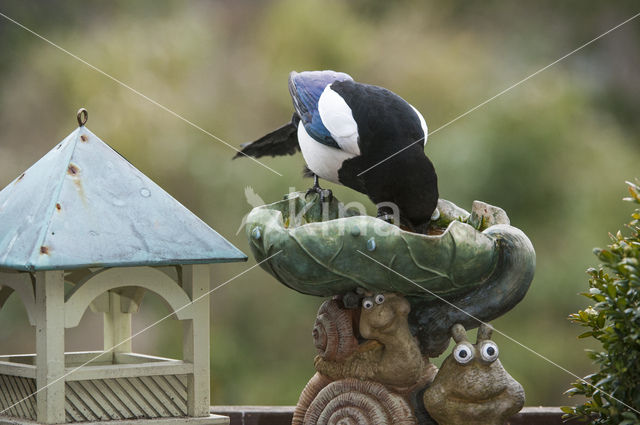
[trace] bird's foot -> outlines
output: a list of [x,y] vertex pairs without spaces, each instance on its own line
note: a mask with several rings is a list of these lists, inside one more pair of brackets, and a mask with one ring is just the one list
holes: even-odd
[[305,197],[311,194],[315,193],[319,194],[320,200],[322,203],[326,202],[330,202],[333,200],[333,196],[332,191],[328,189],[324,189],[318,186],[315,186],[308,189],[305,195]]
[[319,185],[317,176],[315,176],[314,185],[306,191],[305,197],[311,194],[316,193],[319,195],[321,203],[327,202],[331,202],[333,199],[333,195],[331,190],[321,188]]
[[384,207],[382,207],[377,210],[377,218],[382,220],[391,224],[397,224],[398,222],[398,217],[395,216],[390,208]]

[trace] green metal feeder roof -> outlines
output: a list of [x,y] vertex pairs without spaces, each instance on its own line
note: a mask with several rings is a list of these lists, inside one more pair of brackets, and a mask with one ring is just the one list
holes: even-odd
[[85,127],[80,126],[37,162],[0,192],[0,267],[25,271],[71,269],[93,266],[109,267],[170,265],[246,261],[246,256],[132,165]]

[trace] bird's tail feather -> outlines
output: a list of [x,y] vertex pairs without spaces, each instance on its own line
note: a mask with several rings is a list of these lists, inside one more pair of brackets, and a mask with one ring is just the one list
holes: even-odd
[[299,149],[297,138],[297,122],[291,122],[285,125],[253,142],[241,144],[241,150],[232,158],[234,159],[245,156],[250,156],[256,158],[264,156],[273,156],[292,155],[296,153]]

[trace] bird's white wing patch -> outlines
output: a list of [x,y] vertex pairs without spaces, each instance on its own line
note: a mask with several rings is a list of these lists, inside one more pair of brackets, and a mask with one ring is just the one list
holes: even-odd
[[428,128],[425,120],[421,113],[412,105],[410,105],[416,113],[420,121],[421,126],[423,130],[424,136],[424,145],[426,145],[428,137]]
[[319,99],[318,104],[318,110],[323,124],[327,128],[342,150],[355,155],[360,155],[360,150],[358,144],[358,127],[353,117],[351,109],[340,95],[331,89],[331,85],[328,85],[324,90]]

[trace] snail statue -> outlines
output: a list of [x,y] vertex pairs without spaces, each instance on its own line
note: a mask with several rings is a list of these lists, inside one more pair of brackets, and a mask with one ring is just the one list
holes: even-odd
[[327,301],[320,307],[313,331],[314,342],[319,353],[315,360],[316,373],[302,392],[294,414],[293,425],[313,425],[326,423],[363,424],[418,424],[414,414],[416,393],[432,381],[437,369],[421,354],[418,342],[410,332],[407,320],[410,309],[409,303],[403,296],[395,294],[370,294],[362,299],[361,307],[355,310],[344,308],[339,298]]
[[410,309],[409,303],[403,296],[395,294],[377,294],[373,296],[365,296],[362,301],[358,328],[360,336],[366,341],[347,357],[341,360],[331,359],[321,355],[316,357],[315,366],[318,371],[331,379],[354,378],[362,380],[372,380],[387,385],[400,388],[409,388],[421,381],[424,375],[434,367],[422,356],[417,340],[410,332],[407,319]]
[[463,325],[455,324],[450,331],[456,344],[452,353],[444,361],[434,380],[424,393],[423,399],[426,410],[439,425],[502,425],[511,416],[518,412],[524,405],[525,396],[522,386],[506,372],[498,359],[499,351],[497,345],[491,340],[492,328],[483,323],[478,330],[476,345],[472,345],[468,340]]

